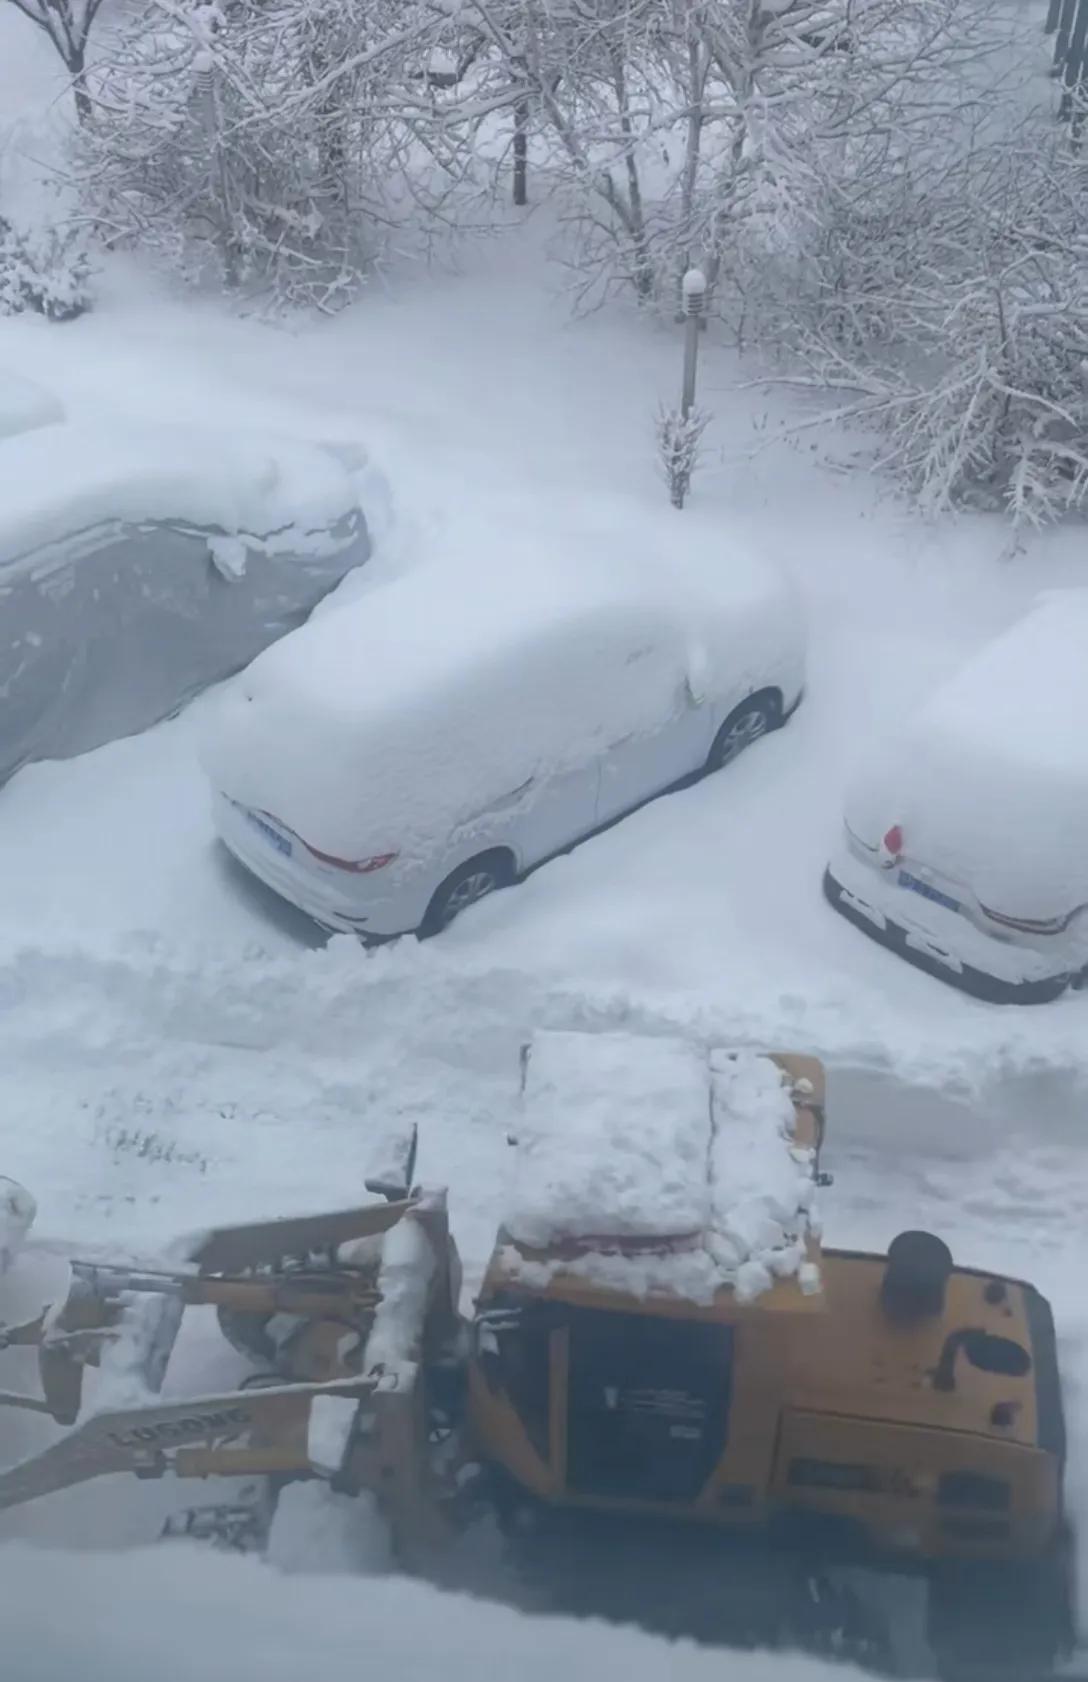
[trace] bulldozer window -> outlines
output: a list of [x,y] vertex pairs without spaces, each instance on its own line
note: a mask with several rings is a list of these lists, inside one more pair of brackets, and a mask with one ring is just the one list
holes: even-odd
[[567,1485],[570,1492],[607,1498],[663,1502],[695,1500],[725,1451],[731,1393],[733,1330],[729,1327],[575,1308],[571,1312],[567,1447]]

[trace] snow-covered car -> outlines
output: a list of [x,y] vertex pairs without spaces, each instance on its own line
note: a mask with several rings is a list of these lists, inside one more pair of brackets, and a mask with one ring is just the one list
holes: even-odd
[[272,640],[297,627],[321,598],[370,555],[370,534],[359,502],[364,463],[329,447],[169,426],[46,424],[0,441],[0,782],[28,761],[72,756],[149,726],[175,711],[207,685],[239,670]]
[[613,565],[591,557],[511,559],[500,574],[429,563],[324,614],[258,658],[211,712],[203,753],[222,841],[253,874],[328,929],[357,932],[364,940],[440,931],[465,907],[692,775],[719,769],[759,737],[785,723],[802,696],[804,636],[792,593],[776,572],[732,552],[705,573],[671,555]]
[[36,383],[6,369],[0,369],[0,439],[56,424],[64,418],[63,406],[55,395]]
[[1050,594],[962,668],[876,756],[857,779],[846,801],[843,845],[825,873],[824,889],[831,904],[859,928],[917,966],[984,1000],[999,1003],[1044,1003],[1088,978],[1088,591],[1074,590]]

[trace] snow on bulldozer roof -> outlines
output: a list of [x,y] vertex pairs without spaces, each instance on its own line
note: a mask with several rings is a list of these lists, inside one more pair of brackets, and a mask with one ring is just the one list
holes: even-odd
[[797,1276],[805,1291],[818,1289],[818,1271],[807,1258],[814,1187],[814,1150],[796,1140],[795,1086],[789,1074],[771,1057],[750,1051],[704,1049],[678,1038],[612,1033],[540,1031],[523,1052],[522,1107],[512,1201],[503,1231],[519,1251],[552,1251],[546,1259],[514,1255],[511,1265],[524,1281],[543,1284],[560,1270],[633,1295],[665,1292],[707,1302],[725,1285],[746,1301],[769,1287],[775,1277]]

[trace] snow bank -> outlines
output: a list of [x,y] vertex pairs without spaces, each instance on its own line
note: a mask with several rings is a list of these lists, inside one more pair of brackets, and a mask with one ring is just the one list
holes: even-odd
[[64,416],[63,406],[55,396],[35,383],[7,370],[0,370],[0,440],[51,425],[62,420]]
[[516,1676],[520,1682],[597,1682],[602,1673],[621,1674],[630,1682],[720,1682],[725,1663],[731,1682],[843,1682],[843,1668],[792,1655],[722,1651],[666,1641],[629,1628],[559,1617],[529,1617],[512,1609],[397,1578],[293,1577],[290,1583],[258,1561],[177,1543],[134,1552],[77,1553],[9,1545],[0,1550],[0,1576],[4,1584],[4,1669],[14,1682],[67,1682],[86,1675],[118,1682],[237,1682],[244,1677],[287,1682],[316,1673],[353,1678],[362,1672],[395,1675],[399,1682],[468,1682],[483,1676]]
[[0,566],[8,567],[30,553],[98,525],[172,521],[250,537],[271,554],[295,548],[303,538],[319,552],[332,552],[350,542],[350,531],[335,536],[333,529],[351,515],[356,501],[350,475],[336,458],[315,445],[168,426],[147,427],[115,422],[44,428],[5,440],[0,447]]
[[213,784],[239,802],[270,812],[316,847],[349,858],[396,849],[404,860],[417,848],[432,851],[434,834],[471,824],[491,808],[532,802],[548,779],[590,763],[617,741],[659,730],[682,709],[720,692],[746,694],[751,671],[763,682],[779,640],[793,631],[779,612],[784,588],[773,574],[743,562],[711,586],[670,561],[608,563],[578,552],[540,554],[529,543],[496,572],[472,556],[425,564],[310,624],[256,661],[209,721],[202,757]]
[[968,887],[986,907],[1019,918],[1048,920],[1088,901],[1088,590],[1066,590],[1042,598],[1031,612],[992,642],[937,691],[907,725],[881,746],[849,791],[845,811],[848,826],[867,844],[875,846],[893,823],[902,826],[904,858],[929,864]]
[[786,1076],[771,1059],[749,1052],[701,1051],[688,1041],[628,1034],[551,1031],[536,1034],[526,1057],[522,1122],[519,1128],[513,1194],[504,1230],[515,1244],[532,1250],[574,1245],[576,1254],[543,1261],[509,1257],[515,1271],[542,1284],[560,1271],[576,1272],[608,1288],[641,1295],[665,1291],[707,1300],[727,1284],[748,1301],[781,1277],[799,1275],[804,1289],[818,1289],[818,1272],[805,1258],[814,1190],[812,1152],[794,1145],[795,1111]]

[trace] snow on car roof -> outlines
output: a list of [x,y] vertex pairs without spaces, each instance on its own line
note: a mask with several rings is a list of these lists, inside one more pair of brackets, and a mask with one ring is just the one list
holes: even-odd
[[638,1295],[663,1290],[706,1301],[726,1284],[751,1299],[778,1278],[800,1273],[807,1289],[819,1282],[805,1255],[814,1187],[812,1153],[795,1144],[795,1110],[787,1074],[771,1059],[751,1051],[704,1050],[679,1038],[568,1031],[539,1031],[526,1050],[513,1194],[504,1230],[513,1243],[533,1251],[575,1246],[562,1260],[513,1259],[514,1272],[542,1283],[559,1271],[578,1273],[602,1286]]
[[392,851],[408,857],[416,843],[430,851],[443,826],[471,826],[495,808],[532,802],[545,779],[587,764],[617,742],[659,729],[701,690],[767,681],[768,645],[787,632],[780,581],[770,572],[739,563],[708,586],[675,561],[611,563],[580,552],[541,555],[531,544],[509,547],[502,568],[466,556],[464,566],[433,560],[323,614],[260,656],[210,715],[204,747],[205,768],[217,787],[239,802],[270,812],[313,845],[343,858]]
[[259,537],[270,547],[297,545],[300,534],[313,534],[316,542],[352,509],[355,499],[349,474],[332,454],[313,444],[187,428],[113,423],[64,423],[0,441],[0,565],[8,565],[82,531],[104,524],[170,521]]
[[55,395],[35,383],[7,370],[0,369],[0,440],[51,425],[63,419],[63,406]]
[[985,906],[1007,915],[1038,920],[1059,916],[1088,901],[1088,590],[1074,589],[1046,593],[1029,612],[963,666],[875,756],[851,789],[846,810],[848,824],[865,842],[876,842],[894,822],[902,826],[904,857],[933,866],[969,887]]

